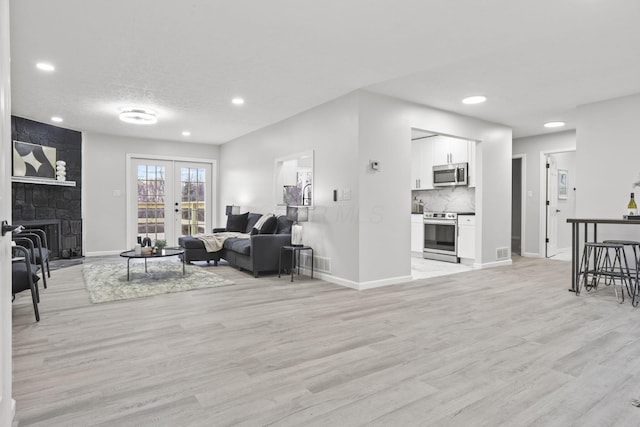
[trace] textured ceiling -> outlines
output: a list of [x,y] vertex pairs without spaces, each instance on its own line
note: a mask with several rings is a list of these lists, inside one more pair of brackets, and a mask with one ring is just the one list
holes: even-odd
[[[515,1],[511,0],[349,0],[191,1],[149,0],[96,2],[83,0],[15,0],[11,2],[12,114],[48,123],[53,114],[65,118],[62,126],[78,130],[159,139],[223,143],[360,88],[512,126],[516,137],[546,132],[541,123],[550,120],[565,120],[571,129],[576,105],[640,92],[640,29],[640,1],[572,0]],[[136,126],[118,121],[118,109],[133,105],[156,109],[159,121],[155,126]],[[483,93],[490,99],[483,105],[467,106],[460,103],[462,96]],[[49,61],[58,68],[48,75],[34,68],[37,61]],[[230,104],[233,96],[242,96],[247,101],[242,107]],[[191,130],[191,137],[180,136],[183,130]]]

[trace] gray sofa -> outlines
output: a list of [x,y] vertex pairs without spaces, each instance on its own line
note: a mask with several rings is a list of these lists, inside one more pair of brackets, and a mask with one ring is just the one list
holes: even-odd
[[[189,263],[193,261],[213,261],[216,266],[221,258],[225,260],[234,267],[252,272],[256,278],[262,272],[277,272],[281,247],[291,244],[291,230],[292,222],[284,216],[272,217],[266,220],[259,230],[254,227],[263,214],[256,213],[247,213],[239,215],[228,215],[227,226],[223,228],[214,228],[213,233],[228,231],[237,231],[251,234],[250,239],[230,238],[225,241],[222,250],[215,252],[207,252],[203,243],[200,239],[190,236],[179,237],[179,245],[184,251],[184,261]],[[284,257],[282,261],[284,270],[289,268],[288,257]]]

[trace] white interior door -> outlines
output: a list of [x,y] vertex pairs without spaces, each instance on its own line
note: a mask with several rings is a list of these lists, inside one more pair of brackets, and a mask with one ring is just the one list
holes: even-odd
[[211,229],[213,214],[212,189],[214,185],[213,181],[212,164],[206,163],[138,158],[133,158],[131,162],[131,179],[129,191],[130,209],[128,215],[130,235],[129,240],[134,243],[138,237],[149,237],[153,241],[160,239],[166,240],[169,246],[177,246],[179,236],[206,232]]
[[546,258],[557,255],[557,241],[558,203],[558,170],[556,161],[552,156],[547,156],[547,180],[546,225]]

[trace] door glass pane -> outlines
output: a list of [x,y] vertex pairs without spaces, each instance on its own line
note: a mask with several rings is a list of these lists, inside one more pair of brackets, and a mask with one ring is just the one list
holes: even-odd
[[182,167],[180,175],[181,177],[181,235],[191,235],[199,233],[205,233],[205,172],[204,168],[187,167]]
[[165,239],[165,184],[166,170],[164,166],[154,165],[138,165],[137,176],[138,183],[137,210],[137,234],[143,237],[149,237],[154,241],[158,239]]

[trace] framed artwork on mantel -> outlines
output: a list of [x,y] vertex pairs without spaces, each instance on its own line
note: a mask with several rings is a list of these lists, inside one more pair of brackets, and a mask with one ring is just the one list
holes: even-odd
[[56,148],[23,142],[13,140],[13,177],[32,177],[56,179]]
[[568,183],[568,171],[563,169],[558,169],[558,199],[567,199],[568,197],[567,191]]

